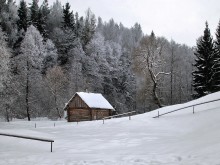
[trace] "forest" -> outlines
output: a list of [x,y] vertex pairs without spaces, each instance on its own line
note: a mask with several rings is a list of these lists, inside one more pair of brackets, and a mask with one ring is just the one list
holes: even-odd
[[112,19],[108,21],[103,21],[101,17],[97,18],[93,12],[88,8],[85,15],[81,16],[76,11],[72,11],[69,3],[63,4],[57,0],[50,7],[47,0],[44,0],[42,4],[38,4],[38,0],[33,0],[29,5],[25,0],[21,0],[18,5],[12,0],[0,0],[0,93],[0,117],[8,121],[14,118],[22,119],[26,118],[29,120],[36,117],[47,117],[53,119],[58,119],[63,117],[65,103],[77,92],[85,92],[102,93],[105,97],[113,106],[118,113],[126,112],[135,110],[139,113],[142,113],[153,110],[159,107],[185,102],[192,100],[194,91],[192,73],[194,69],[195,58],[194,53],[195,48],[190,47],[186,45],[177,43],[173,40],[169,40],[161,36],[157,36],[155,30],[148,34],[144,34],[140,24],[136,23],[131,27],[126,27],[121,23],[117,23]]

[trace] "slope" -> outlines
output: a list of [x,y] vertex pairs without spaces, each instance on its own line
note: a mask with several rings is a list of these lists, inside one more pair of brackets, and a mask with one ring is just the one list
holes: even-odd
[[[215,102],[208,105],[204,105],[196,108],[196,113],[192,115],[192,109],[182,111],[164,116],[160,118],[153,119],[152,116],[156,115],[158,110],[141,115],[135,115],[129,122],[128,118],[123,118],[107,120],[103,126],[102,121],[81,122],[77,125],[76,123],[68,123],[65,121],[58,121],[55,128],[52,121],[16,121],[8,123],[0,122],[0,131],[5,132],[49,138],[55,139],[54,148],[54,152],[50,154],[50,144],[22,139],[19,139],[0,136],[0,165],[10,165],[14,164],[23,165],[31,164],[42,165],[109,165],[115,164],[126,165],[214,165],[220,165],[220,159],[219,155],[220,151],[220,121],[220,102]],[[179,107],[215,99],[220,98],[219,92],[185,104],[165,107],[159,110],[163,112],[172,110]],[[35,123],[37,123],[37,128],[33,128]]]

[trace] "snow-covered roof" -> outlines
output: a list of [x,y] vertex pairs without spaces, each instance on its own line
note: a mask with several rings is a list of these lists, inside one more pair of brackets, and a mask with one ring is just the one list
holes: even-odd
[[[75,93],[78,94],[81,99],[91,108],[106,109],[110,109],[114,110],[114,109],[110,103],[106,100],[102,94],[98,93],[94,93],[80,92]],[[69,101],[66,105],[64,109],[66,109],[70,102],[71,102],[75,95],[69,100]]]

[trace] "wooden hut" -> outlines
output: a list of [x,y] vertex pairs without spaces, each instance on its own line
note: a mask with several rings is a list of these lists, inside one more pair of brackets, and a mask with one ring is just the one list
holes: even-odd
[[114,109],[111,105],[102,95],[102,94],[95,93],[77,92],[69,101],[65,106],[64,109],[65,110],[67,111],[67,116],[68,122],[85,121],[92,120],[96,120],[101,119],[104,117],[111,116]]

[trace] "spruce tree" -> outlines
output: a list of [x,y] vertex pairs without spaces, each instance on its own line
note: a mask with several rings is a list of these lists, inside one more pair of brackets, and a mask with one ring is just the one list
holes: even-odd
[[206,95],[212,92],[213,92],[213,79],[214,75],[213,70],[213,56],[215,52],[214,50],[214,46],[212,37],[210,33],[210,30],[208,26],[208,24],[206,21],[206,27],[204,31],[204,35],[197,41],[197,46],[195,54],[196,58],[194,66],[196,67],[196,69],[193,73],[193,86],[196,93],[194,95],[195,98],[198,98]]
[[91,11],[89,8],[86,12],[85,24],[84,26],[82,38],[83,46],[84,51],[86,46],[89,42],[90,42],[95,32],[96,26],[96,21],[95,16]]
[[216,39],[214,43],[215,45],[215,51],[213,57],[213,64],[214,62],[213,69],[214,74],[213,79],[213,92],[215,92],[220,91],[220,20],[217,28],[216,31],[215,35],[216,33]]
[[28,25],[28,21],[27,10],[28,12],[26,2],[23,0],[20,1],[20,6],[18,10],[18,16],[19,18],[17,22],[18,28],[19,31],[23,29],[25,32],[27,29]]
[[38,22],[39,16],[38,15],[39,13],[38,0],[33,0],[30,8],[30,23],[37,28],[38,26],[38,24],[39,20]]
[[77,38],[80,38],[82,35],[82,31],[83,27],[80,21],[80,19],[77,11],[75,14],[75,27],[74,31]]
[[39,10],[38,17],[38,19],[37,28],[44,38],[45,40],[48,36],[48,32],[46,27],[47,23],[48,16],[50,12],[48,5],[48,1],[46,0],[44,0],[42,5],[41,6]]
[[[6,5],[6,0],[0,0],[0,13],[5,9]],[[1,21],[1,20],[0,19],[0,21]]]
[[70,12],[70,7],[71,7],[68,2],[67,2],[65,6],[65,8],[63,8],[63,20],[64,20],[63,24],[63,28],[69,28],[73,30],[74,30],[75,26],[75,23],[74,16],[73,12]]

